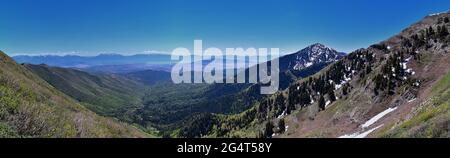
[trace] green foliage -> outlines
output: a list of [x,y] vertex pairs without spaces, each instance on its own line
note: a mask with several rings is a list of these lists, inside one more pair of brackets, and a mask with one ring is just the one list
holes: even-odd
[[342,95],[344,95],[344,96],[348,95],[349,87],[349,85],[348,84],[344,84],[344,86],[342,88]]
[[273,125],[271,121],[267,121],[269,122],[266,122],[264,130],[265,131],[264,134],[265,138],[271,138],[274,132],[273,131],[274,126]]
[[187,119],[189,120],[183,128],[181,128],[179,135],[181,137],[188,138],[192,138],[201,137],[205,135],[209,134],[212,128],[215,123],[215,120],[213,115],[209,113],[202,113],[200,114],[194,114],[191,119]]
[[284,133],[286,131],[285,120],[283,119],[279,119],[278,126],[280,133]]
[[318,102],[319,110],[320,111],[321,111],[325,110],[325,106],[326,106],[325,100],[323,96],[324,95],[320,95]]
[[44,79],[50,84],[57,89],[82,103],[91,110],[102,115],[109,116],[115,116],[118,110],[126,107],[130,108],[140,105],[142,101],[141,99],[145,90],[145,86],[131,80],[115,75],[94,75],[77,70],[53,67],[49,67],[44,65],[24,65],[30,70]]
[[1,137],[146,137],[146,134],[134,128],[108,118],[101,117],[88,110],[70,98],[55,89],[46,82],[22,66],[17,64],[10,58],[0,52],[0,133]]
[[336,97],[333,89],[330,89],[328,93],[329,96],[329,100],[332,102],[336,101]]
[[419,110],[415,116],[399,125],[399,126],[390,131],[386,133],[383,133],[382,137],[430,137],[428,138],[444,137],[445,138],[450,136],[449,128],[450,118],[450,73],[448,73],[436,84],[432,88],[432,94],[430,100],[426,102],[421,106],[425,106]]
[[12,130],[10,126],[4,123],[0,122],[0,138],[12,138],[19,137],[19,136],[15,130],[14,132],[13,128]]

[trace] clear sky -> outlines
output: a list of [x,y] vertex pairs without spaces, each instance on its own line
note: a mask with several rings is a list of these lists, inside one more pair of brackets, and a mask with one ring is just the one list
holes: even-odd
[[348,52],[383,40],[395,34],[428,14],[450,10],[450,0],[444,0],[295,0],[117,0],[0,0],[0,49],[10,55],[19,54],[35,54],[39,53],[52,54],[77,53],[83,55],[89,55],[101,53],[117,53],[130,54],[155,51],[160,52],[169,52],[178,47],[193,47],[193,39],[202,39],[205,47],[249,47],[266,48],[279,47],[283,53],[291,53],[308,45],[319,42],[341,51]]

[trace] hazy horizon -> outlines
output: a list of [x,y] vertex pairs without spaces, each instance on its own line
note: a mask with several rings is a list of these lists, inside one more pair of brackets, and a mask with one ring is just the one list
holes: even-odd
[[255,5],[253,1],[225,2],[214,2],[201,0],[191,1],[172,0],[168,1],[140,1],[136,0],[128,1],[77,1],[69,0],[65,1],[45,0],[35,3],[29,0],[12,0],[4,3],[4,9],[0,10],[0,42],[0,49],[9,55],[69,55],[92,56],[100,54],[119,54],[126,55],[150,53],[168,54],[177,47],[184,47],[192,49],[193,41],[199,39],[204,40],[204,47],[233,48],[240,47],[247,48],[251,47],[262,48],[280,48],[281,54],[288,54],[293,53],[311,44],[320,43],[342,52],[348,53],[357,49],[367,47],[371,44],[379,42],[393,35],[429,14],[446,11],[450,2],[441,0],[429,1],[424,2],[419,0],[404,2],[394,2],[385,0],[376,2],[364,1],[341,1],[333,0],[311,1],[296,1],[286,0],[281,3],[277,1],[264,0]]

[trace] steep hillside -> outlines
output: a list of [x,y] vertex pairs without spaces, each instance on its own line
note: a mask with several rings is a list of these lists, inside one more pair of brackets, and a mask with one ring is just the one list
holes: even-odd
[[[366,49],[360,49],[353,52],[309,78],[300,80],[284,91],[266,98],[241,114],[229,116],[218,115],[208,116],[191,123],[191,128],[186,128],[181,132],[201,131],[200,135],[204,135],[224,137],[341,137],[345,138],[380,137],[449,137],[449,116],[448,75],[450,68],[450,37],[448,29],[450,28],[450,13],[443,13],[438,15],[428,16],[419,22],[404,30],[399,34],[378,44],[373,45]],[[205,122],[209,123],[208,129],[192,130]]]
[[141,71],[131,72],[124,75],[129,78],[145,84],[148,85],[153,85],[157,83],[171,82],[171,73],[169,72],[164,71],[148,70],[145,70]]
[[[144,106],[136,109],[123,109],[127,117],[132,118],[132,122],[137,123],[144,127],[149,125],[157,127],[162,131],[167,131],[166,134],[184,127],[193,119],[208,115],[204,113],[229,114],[236,114],[248,109],[265,96],[260,94],[260,84],[176,84],[163,82],[151,86],[144,97]],[[285,89],[290,84],[296,80],[313,74],[320,70],[330,63],[343,57],[344,54],[338,52],[321,44],[315,44],[302,50],[290,55],[280,57],[280,80],[280,88]],[[128,74],[125,76],[150,85],[156,83],[157,79],[163,77],[170,77],[168,73],[161,73],[153,71],[142,71]],[[309,62],[315,63],[300,69],[295,69],[288,63],[302,63]],[[298,60],[297,56],[311,57],[303,60]]]
[[26,69],[26,68],[16,63],[2,52],[0,52],[0,137],[147,137],[148,135],[135,128],[112,119],[99,116],[83,107],[74,100],[68,97],[54,88],[46,82]]
[[[350,71],[344,71],[339,80],[332,79],[332,83],[340,83],[334,84],[336,99],[332,99],[329,94],[325,96],[324,103],[319,101],[296,113],[285,118],[289,130],[280,136],[295,137],[388,137],[448,137],[450,115],[448,115],[448,94],[431,93],[436,86],[442,88],[439,92],[446,92],[448,87],[445,87],[445,79],[439,83],[437,82],[450,71],[450,58],[449,51],[450,37],[448,31],[450,27],[449,13],[432,16],[427,16],[421,21],[404,30],[399,34],[379,44],[374,45],[369,48],[356,51],[343,60],[316,76],[316,78],[334,78],[333,72],[339,71],[339,69],[346,69]],[[291,89],[290,96],[295,93],[295,89]],[[342,84],[346,88],[339,88]]]
[[131,108],[142,105],[142,98],[146,89],[144,85],[134,81],[118,75],[100,74],[91,74],[77,70],[65,68],[51,67],[44,65],[34,65],[26,64],[25,67],[45,80],[54,87],[78,101],[82,103],[88,108],[95,112],[103,115],[114,116],[117,111],[122,108]]
[[[183,137],[189,137],[202,135],[196,130],[191,130],[192,127],[203,127],[201,126],[191,126],[195,121],[202,120],[208,120],[201,117],[211,117],[212,115],[201,114],[205,112],[220,114],[234,114],[239,113],[252,107],[255,103],[259,103],[265,96],[260,94],[260,84],[214,84],[209,87],[204,96],[207,96],[207,102],[203,103],[196,103],[188,107],[190,113],[196,112],[196,116],[192,116],[182,121],[178,126],[181,126],[182,131],[177,135]],[[295,53],[284,56],[279,58],[280,65],[280,90],[286,89],[291,84],[297,80],[314,74],[333,62],[338,60],[345,56],[345,54],[325,46],[322,44],[316,43],[305,48]],[[199,110],[199,107],[207,107],[211,111],[203,111]],[[301,68],[299,65],[307,65]],[[240,73],[244,72],[248,73],[248,69]]]

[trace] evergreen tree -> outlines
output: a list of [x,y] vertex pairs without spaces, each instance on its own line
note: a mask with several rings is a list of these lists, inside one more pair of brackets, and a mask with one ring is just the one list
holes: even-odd
[[445,39],[446,36],[450,34],[449,33],[446,27],[444,26],[440,26],[442,27],[438,27],[440,28],[438,32],[438,35],[440,39]]
[[331,89],[328,91],[329,99],[332,103],[333,102],[336,101],[336,97],[334,92],[333,89]]
[[388,93],[389,95],[393,95],[394,93],[395,86],[393,82],[394,81],[388,80],[387,81]]
[[268,121],[265,126],[265,130],[264,134],[266,138],[271,138],[273,134],[273,129],[274,127],[271,121]]
[[430,39],[435,33],[433,28],[432,27],[432,26],[429,26],[428,30],[427,28],[427,35]]
[[344,84],[342,88],[342,93],[344,96],[348,94],[348,84]]
[[320,95],[318,102],[319,110],[320,111],[321,111],[325,110],[325,106],[326,106],[325,100],[323,96],[324,95]]
[[256,138],[265,138],[265,134],[264,136],[265,133],[263,131],[259,130],[256,136]]
[[280,119],[278,123],[278,128],[279,126],[280,133],[284,133],[286,129],[285,124],[285,120],[284,119]]
[[369,64],[366,68],[366,73],[368,74],[372,72],[372,69],[370,65]]

